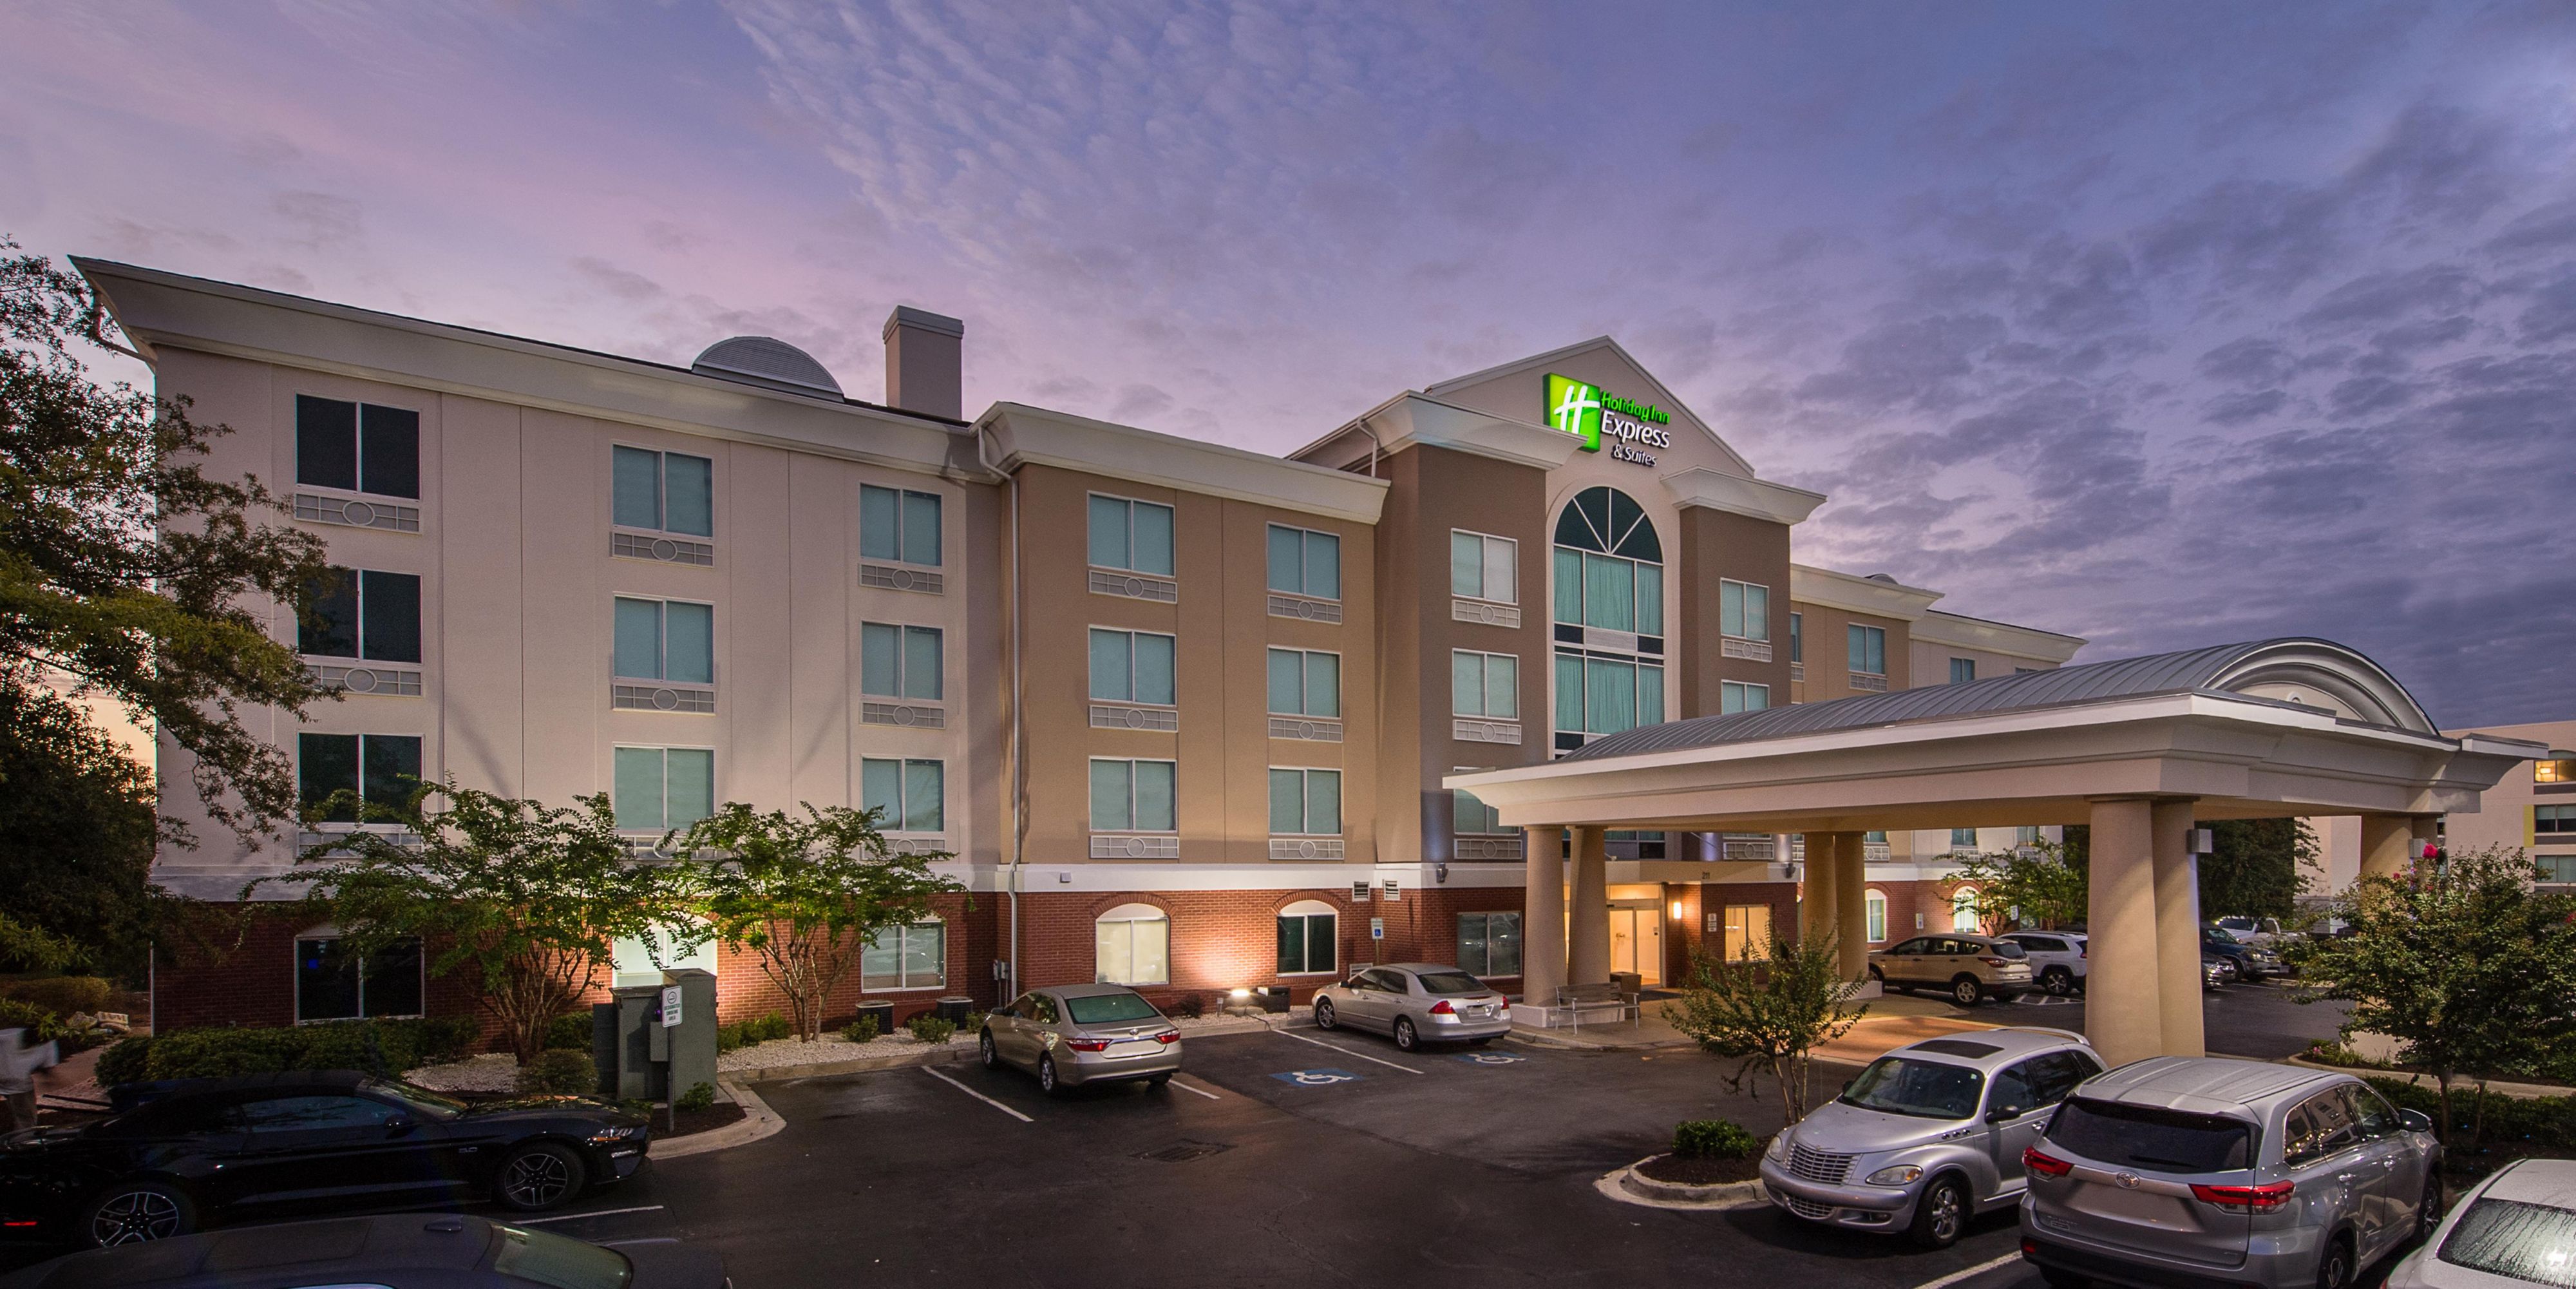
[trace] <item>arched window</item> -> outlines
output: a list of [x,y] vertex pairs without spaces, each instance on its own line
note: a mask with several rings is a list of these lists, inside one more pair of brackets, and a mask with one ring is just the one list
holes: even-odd
[[1163,909],[1133,902],[1113,908],[1095,920],[1095,981],[1128,986],[1169,984],[1169,920]]
[[1337,915],[1332,906],[1319,901],[1305,900],[1287,905],[1277,916],[1278,953],[1277,970],[1280,975],[1333,973],[1336,965]]
[[1973,886],[1961,886],[1952,895],[1953,927],[1957,932],[1972,933],[1979,931],[1979,921],[1976,902],[1978,892]]
[[[1562,509],[1555,529],[1552,570],[1554,619],[1559,643],[1554,659],[1557,743],[1560,750],[1581,746],[1588,738],[1664,721],[1663,554],[1654,525],[1634,498],[1607,486],[1582,490]],[[1633,641],[1600,633],[1626,633]]]
[[1888,937],[1888,902],[1884,893],[1875,889],[1868,889],[1865,894],[1866,930],[1867,942],[1874,944],[1884,942]]
[[612,985],[620,986],[644,984],[661,985],[665,970],[700,969],[712,974],[718,972],[718,950],[711,937],[686,953],[676,952],[670,932],[666,930],[656,936],[650,948],[639,938],[619,938],[612,942]]

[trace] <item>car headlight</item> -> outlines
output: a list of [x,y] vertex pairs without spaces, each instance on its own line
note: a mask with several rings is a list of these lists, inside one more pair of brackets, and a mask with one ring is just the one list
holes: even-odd
[[1918,1165],[1896,1165],[1878,1170],[1867,1177],[1864,1182],[1871,1185],[1892,1186],[1909,1184],[1920,1178],[1924,1170]]
[[1792,1130],[1785,1128],[1772,1138],[1766,1150],[1766,1156],[1775,1161],[1787,1159],[1790,1153]]
[[624,1140],[640,1134],[644,1129],[640,1126],[601,1129],[591,1134],[589,1140],[595,1144],[610,1144]]

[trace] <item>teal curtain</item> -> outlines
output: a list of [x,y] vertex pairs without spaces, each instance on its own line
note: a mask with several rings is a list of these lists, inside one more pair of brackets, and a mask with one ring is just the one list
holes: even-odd
[[1451,534],[1452,562],[1452,595],[1484,599],[1483,556],[1483,540],[1476,535],[1453,530]]
[[1109,701],[1134,701],[1133,634],[1095,628],[1090,631],[1090,695],[1093,699]]
[[615,600],[614,637],[614,671],[619,678],[663,680],[662,633],[662,602],[620,597]]
[[1321,651],[1305,653],[1305,715],[1336,718],[1340,715],[1339,698],[1339,655]]
[[662,526],[660,491],[660,453],[622,446],[616,446],[612,453],[613,499],[613,522],[620,526],[659,530]]
[[903,764],[903,830],[918,832],[939,832],[944,830],[944,763],[934,760],[906,760]]
[[714,813],[713,754],[712,750],[674,748],[666,751],[666,827],[683,828]]
[[1452,651],[1453,715],[1485,716],[1485,655],[1466,651]]
[[1134,825],[1139,830],[1168,832],[1177,830],[1176,807],[1175,763],[1168,761],[1137,761],[1133,768],[1135,790]]
[[1662,565],[1642,562],[1633,566],[1636,597],[1636,632],[1647,635],[1662,635],[1664,630],[1662,614],[1663,600]]
[[1501,831],[1496,811],[1467,790],[1453,790],[1453,831],[1457,834],[1493,834]]
[[712,495],[711,460],[702,457],[673,453],[664,456],[665,488],[664,527],[669,532],[706,537],[712,537]]
[[1599,659],[1586,660],[1585,693],[1586,720],[1581,728],[1593,734],[1616,733],[1633,727],[1637,724],[1638,670],[1634,665]]
[[1664,720],[1664,673],[1662,667],[1640,664],[1637,669],[1636,725],[1661,724]]
[[1554,568],[1554,618],[1556,622],[1581,625],[1585,622],[1583,571],[1584,556],[1580,552],[1560,547],[1554,550],[1553,558]]
[[665,828],[664,753],[662,749],[619,747],[613,753],[613,810],[618,828],[630,830],[660,830]]
[[1484,655],[1484,710],[1486,715],[1498,718],[1517,719],[1517,658],[1509,655]]
[[1293,769],[1270,769],[1269,774],[1270,832],[1281,835],[1298,834],[1306,831],[1304,817],[1305,802],[1303,776],[1301,772]]
[[1583,556],[1583,620],[1586,625],[1624,631],[1636,631],[1636,566],[1631,562],[1606,556],[1587,554]]
[[862,485],[860,526],[862,558],[876,560],[897,560],[902,557],[898,534],[900,521],[900,495],[897,490],[873,485]]
[[941,532],[941,499],[934,494],[905,491],[901,499],[901,560],[920,565],[937,566],[942,563]]
[[712,605],[668,601],[665,607],[667,679],[680,683],[712,684]]
[[1267,711],[1277,714],[1303,714],[1304,708],[1302,657],[1298,651],[1274,648],[1267,651]]
[[862,762],[862,809],[879,812],[878,825],[883,830],[895,830],[903,827],[902,763],[896,759],[864,758]]
[[1101,831],[1127,830],[1137,826],[1134,821],[1133,762],[1118,760],[1094,760],[1090,762],[1091,785],[1091,829]]
[[1342,831],[1342,777],[1339,771],[1323,770],[1304,771],[1306,794],[1306,832],[1327,835],[1339,835]]
[[1584,714],[1586,689],[1584,661],[1578,657],[1560,654],[1555,656],[1556,729],[1575,733],[1587,729]]
[[1174,637],[1140,632],[1133,637],[1134,674],[1134,701],[1171,705],[1175,703],[1175,642]]
[[1768,625],[1767,608],[1768,592],[1766,587],[1747,585],[1744,589],[1743,629],[1740,634],[1751,639],[1767,641],[1772,637]]
[[943,696],[942,632],[938,628],[906,627],[904,633],[902,697],[939,701]]
[[862,694],[877,696],[901,696],[902,629],[896,625],[863,622],[861,637]]
[[1094,495],[1088,498],[1088,561],[1092,566],[1120,569],[1133,568],[1128,523],[1128,503],[1121,500]]
[[1721,635],[1740,637],[1745,636],[1745,585],[1730,581],[1721,581]]
[[1267,587],[1272,590],[1303,594],[1303,545],[1299,530],[1278,525],[1268,525],[1266,535]]

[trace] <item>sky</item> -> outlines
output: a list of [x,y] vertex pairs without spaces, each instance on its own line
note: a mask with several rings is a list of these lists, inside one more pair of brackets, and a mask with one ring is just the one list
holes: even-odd
[[2576,7],[2560,3],[1696,4],[1366,3],[473,3],[463,0],[78,5],[0,0],[0,229],[39,253],[95,255],[674,363],[728,334],[772,334],[810,350],[859,398],[881,394],[880,325],[897,302],[965,318],[967,408],[1009,398],[1268,452],[1291,451],[1398,391],[1610,333],[1769,478],[1829,494],[1796,537],[1798,559],[1947,591],[1941,608],[2088,636],[2080,661],[2274,635],[2324,635],[2387,665],[2445,727],[2576,717],[2576,571],[2566,521],[2576,499]]

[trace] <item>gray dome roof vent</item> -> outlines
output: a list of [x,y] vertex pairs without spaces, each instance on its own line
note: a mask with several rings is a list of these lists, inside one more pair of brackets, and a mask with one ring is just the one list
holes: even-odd
[[735,336],[710,345],[693,361],[691,369],[700,374],[787,392],[842,400],[843,392],[829,371],[807,353],[782,341],[766,336]]

